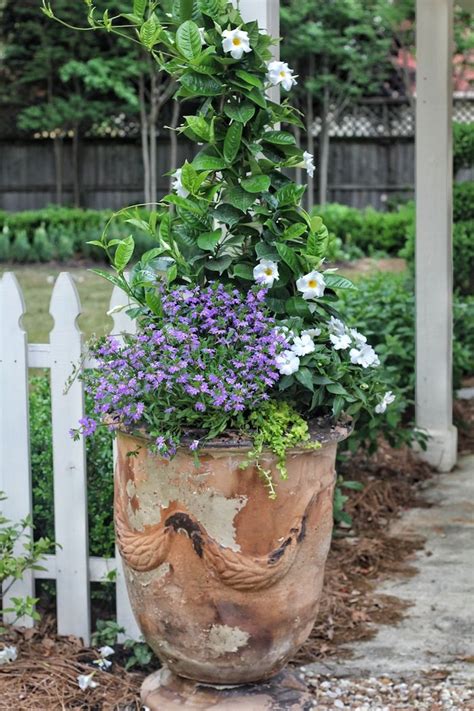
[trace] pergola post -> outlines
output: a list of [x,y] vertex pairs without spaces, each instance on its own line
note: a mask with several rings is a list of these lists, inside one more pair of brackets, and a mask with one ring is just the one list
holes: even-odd
[[429,434],[428,449],[421,455],[440,471],[450,471],[455,464],[457,456],[457,431],[452,422],[452,89],[453,0],[416,0],[417,85],[416,106],[416,419],[417,427]]

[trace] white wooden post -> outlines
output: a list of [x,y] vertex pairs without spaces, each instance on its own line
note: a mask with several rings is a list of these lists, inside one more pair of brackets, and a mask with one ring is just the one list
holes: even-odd
[[448,471],[455,465],[457,456],[457,432],[452,423],[452,74],[453,0],[417,0],[417,88],[416,111],[416,426],[429,434],[428,450],[421,455],[440,471]]
[[82,350],[82,336],[75,322],[82,311],[76,287],[70,275],[64,272],[59,275],[54,287],[50,305],[50,313],[54,319],[54,326],[50,335],[51,355],[51,387],[54,484],[55,538],[59,547],[56,553],[56,575],[58,634],[74,634],[88,644],[90,639],[90,599],[89,582],[87,488],[85,446],[83,438],[75,442],[70,435],[70,429],[78,427],[79,419],[84,416],[84,400],[82,383],[76,379],[65,393],[66,380],[71,376],[73,365],[80,362]]
[[[13,273],[6,273],[0,283],[0,465],[0,488],[8,498],[0,504],[3,515],[14,523],[32,515],[32,493],[29,440],[28,375],[27,352],[27,335],[21,324],[25,309],[21,290]],[[3,599],[3,608],[10,607],[12,597],[34,596],[34,579],[32,571],[26,571],[22,579],[15,582]],[[32,626],[32,618],[21,618],[16,624],[23,626]],[[23,553],[24,536],[15,547],[15,554]],[[6,614],[4,618],[5,622],[14,622],[14,615]],[[31,528],[27,527],[25,535],[31,534]]]
[[[115,551],[116,569],[116,614],[118,624],[125,629],[125,635],[121,636],[119,641],[123,641],[123,638],[139,639],[141,633],[134,616],[129,600],[122,561],[118,548],[116,547]],[[129,318],[124,310],[116,311],[112,314],[113,324],[112,333],[120,339],[120,333],[134,333],[136,330],[136,322]],[[114,287],[111,298],[110,305],[110,310],[122,305],[128,304],[128,299],[124,292],[118,287]],[[114,470],[116,461],[116,447],[114,441]]]

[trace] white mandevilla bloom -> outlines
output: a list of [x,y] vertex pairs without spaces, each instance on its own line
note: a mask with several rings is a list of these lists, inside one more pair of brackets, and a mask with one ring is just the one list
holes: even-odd
[[305,167],[310,178],[311,176],[311,179],[314,175],[315,168],[314,163],[314,156],[306,150],[303,154],[303,158]]
[[107,669],[112,666],[112,662],[109,660],[104,658],[100,658],[100,659],[95,660],[94,659],[93,664],[97,665],[100,669],[105,671]]
[[330,334],[330,339],[333,346],[335,350],[345,350],[351,346],[351,339],[349,335],[345,334],[340,335],[336,334]]
[[176,192],[178,196],[185,198],[190,194],[188,190],[183,186],[181,178],[182,173],[182,169],[180,168],[174,172],[172,177],[176,179],[172,182],[172,189]]
[[205,28],[203,27],[198,27],[201,43],[203,45],[206,43],[204,35],[205,33]]
[[364,368],[372,366],[378,366],[380,363],[379,359],[373,347],[367,344],[363,344],[360,348],[352,348],[349,353],[350,357],[351,363],[355,365],[360,365]]
[[383,414],[386,410],[388,405],[394,402],[395,396],[391,391],[387,391],[384,395],[380,403],[375,406],[375,412],[378,414]]
[[308,300],[320,297],[324,294],[325,286],[325,281],[323,275],[317,271],[313,271],[297,280],[296,284],[297,288],[303,295],[303,299]]
[[300,336],[295,337],[291,349],[295,355],[299,356],[303,356],[311,353],[315,351],[315,346],[314,342],[311,337],[307,334],[303,334]]
[[300,363],[300,359],[298,357],[293,351],[288,349],[276,356],[275,361],[279,371],[283,375],[290,375],[298,371]]
[[308,329],[304,330],[301,332],[301,336],[303,336],[307,335],[311,338],[314,338],[318,337],[321,333],[321,329],[319,328],[311,328],[313,329]]
[[346,328],[344,324],[341,320],[331,316],[327,323],[328,329],[330,334],[341,336],[346,333]]
[[110,646],[106,645],[101,647],[98,650],[98,651],[102,658],[108,657],[114,654],[115,652],[113,648]]
[[363,345],[367,343],[367,337],[362,334],[355,329],[350,329],[350,334],[353,339],[355,342],[357,348],[359,348],[363,346]]
[[271,288],[275,280],[279,279],[278,265],[274,262],[263,258],[253,270],[253,274],[254,278],[257,283]]
[[293,70],[290,69],[287,63],[275,60],[270,62],[267,66],[268,71],[266,77],[269,83],[275,86],[281,84],[286,91],[289,91],[293,86],[297,84],[296,78],[294,77]]
[[93,680],[94,672],[90,673],[92,674],[86,675],[80,675],[76,678],[80,689],[84,691],[89,688],[96,688],[98,683]]
[[252,51],[250,45],[248,33],[239,29],[235,29],[233,30],[224,30],[223,33],[222,47],[224,52],[229,52],[233,58],[237,60],[241,59],[244,53],[248,53]]
[[14,646],[5,646],[0,652],[0,665],[6,664],[15,661],[17,658],[17,648]]

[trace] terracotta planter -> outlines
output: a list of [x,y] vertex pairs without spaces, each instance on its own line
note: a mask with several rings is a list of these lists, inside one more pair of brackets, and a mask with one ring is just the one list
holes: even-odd
[[115,517],[118,546],[122,555],[132,607],[144,637],[161,660],[177,675],[216,684],[239,684],[268,678],[277,673],[308,637],[316,617],[332,530],[332,503],[337,442],[348,436],[348,427],[316,428],[312,436],[323,444],[319,450],[297,449],[288,452],[288,480],[279,481],[271,452],[265,457],[264,466],[273,469],[279,497],[271,501],[255,467],[239,468],[250,443],[226,440],[215,441],[199,452],[199,467],[190,451],[182,448],[171,462],[148,452],[146,439],[119,433],[116,480]]

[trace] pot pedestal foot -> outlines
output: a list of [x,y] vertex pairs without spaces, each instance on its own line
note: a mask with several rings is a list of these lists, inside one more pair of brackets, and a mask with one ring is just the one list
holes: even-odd
[[218,686],[198,682],[175,676],[166,667],[147,677],[141,687],[141,702],[152,711],[178,711],[182,709],[194,709],[198,711],[210,710],[215,711],[282,711],[308,711],[315,708],[315,699],[308,691],[304,683],[299,680],[295,674],[286,670],[266,681],[236,686]]

